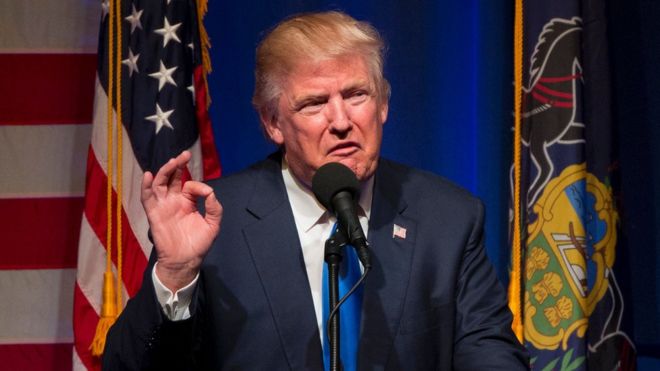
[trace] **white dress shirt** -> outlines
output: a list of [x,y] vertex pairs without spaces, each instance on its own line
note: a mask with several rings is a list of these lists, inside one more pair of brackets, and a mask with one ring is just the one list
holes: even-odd
[[[336,221],[316,199],[311,190],[302,183],[297,180],[290,170],[284,159],[282,165],[282,174],[289,201],[293,214],[302,250],[320,334],[322,334],[322,289],[325,241],[330,236],[332,228]],[[190,317],[189,307],[198,276],[188,285],[174,293],[165,287],[158,278],[155,267],[152,271],[152,276],[158,300],[168,318],[174,321],[186,319]],[[370,215],[373,192],[373,176],[361,184],[358,217],[366,237],[368,233],[368,223]]]

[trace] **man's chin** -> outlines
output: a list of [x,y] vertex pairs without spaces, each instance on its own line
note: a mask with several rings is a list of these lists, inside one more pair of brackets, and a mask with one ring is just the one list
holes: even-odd
[[375,163],[370,166],[364,163],[352,158],[345,158],[335,161],[344,165],[353,171],[357,178],[360,182],[368,179],[373,173],[375,169]]

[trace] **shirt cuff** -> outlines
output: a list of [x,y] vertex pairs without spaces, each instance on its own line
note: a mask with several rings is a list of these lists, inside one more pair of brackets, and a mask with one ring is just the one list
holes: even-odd
[[164,285],[159,279],[156,272],[157,261],[152,270],[152,278],[157,299],[168,319],[175,321],[185,320],[191,317],[189,308],[192,298],[193,292],[199,276],[199,272],[189,284],[174,293],[166,287]]

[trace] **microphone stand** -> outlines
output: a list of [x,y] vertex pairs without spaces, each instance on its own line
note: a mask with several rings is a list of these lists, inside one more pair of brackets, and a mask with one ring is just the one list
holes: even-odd
[[[338,282],[340,265],[343,257],[342,250],[347,243],[347,239],[339,228],[325,243],[325,261],[328,265],[328,286],[329,306],[331,313],[338,303],[339,299],[339,286]],[[341,367],[339,350],[340,348],[340,341],[339,324],[340,320],[339,311],[336,311],[328,320],[328,335],[330,359],[330,371],[340,371]]]

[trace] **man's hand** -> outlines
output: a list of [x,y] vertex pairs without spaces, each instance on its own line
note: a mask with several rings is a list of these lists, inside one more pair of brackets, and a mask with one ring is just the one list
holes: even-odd
[[[203,183],[191,180],[182,185],[182,173],[191,157],[190,152],[184,151],[180,155],[164,164],[155,176],[150,172],[146,172],[143,177],[141,191],[141,200],[150,225],[158,260],[156,273],[161,282],[169,289],[174,292],[190,283],[198,273],[203,259],[219,231],[223,208],[216,198],[211,187]],[[203,217],[197,209],[195,200],[199,197],[204,197],[206,213]]]

